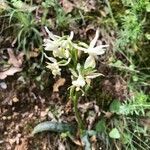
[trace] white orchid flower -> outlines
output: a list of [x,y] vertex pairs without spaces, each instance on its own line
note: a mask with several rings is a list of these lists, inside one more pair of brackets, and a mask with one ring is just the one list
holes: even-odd
[[52,63],[47,62],[47,66],[46,67],[51,70],[53,75],[56,76],[57,75],[61,75],[61,69],[59,68],[59,64],[56,59],[55,59],[51,57],[49,57],[49,59],[51,62]]
[[43,53],[45,57],[46,58],[52,63],[47,62],[47,64],[49,65],[45,66],[51,70],[53,75],[56,76],[57,75],[61,75],[61,68],[58,66],[64,66],[68,65],[71,60],[71,58],[70,58],[67,60],[62,60],[58,62],[55,58],[47,56],[45,53]]
[[75,86],[77,91],[79,91],[81,87],[84,87],[86,83],[85,80],[81,74],[80,73],[77,79],[77,80],[72,81],[72,85]]
[[85,71],[84,73],[85,68],[84,67],[82,72],[81,67],[81,66],[79,63],[77,66],[77,74],[74,70],[70,69],[70,70],[74,78],[78,78],[77,79],[72,81],[72,85],[74,88],[75,86],[77,91],[81,90],[82,91],[81,87],[82,89],[86,84],[89,85],[90,85],[91,81],[91,79],[93,79],[103,74],[98,73],[95,73],[96,70],[92,70],[87,72]]
[[78,76],[75,72],[74,76],[75,75],[76,78],[77,76],[77,79],[73,81],[72,80],[72,84],[75,88],[76,86],[76,91],[79,91],[80,89],[80,88],[84,87],[86,83],[84,78],[81,73],[80,69],[81,67],[79,63],[77,66]]
[[63,58],[67,58],[65,59],[69,58],[69,47],[73,38],[74,34],[75,33],[71,32],[69,37],[65,36],[61,37],[53,34],[53,33],[49,31],[47,27],[45,27],[45,29],[49,36],[49,39],[44,39],[44,42],[45,50],[50,51],[54,52],[53,53],[53,56],[56,57]]
[[88,53],[89,55],[85,62],[84,67],[85,68],[87,68],[92,67],[90,68],[95,68],[96,65],[96,61],[95,61],[97,57],[98,56],[104,54],[106,49],[105,48],[109,46],[107,45],[101,45],[95,46],[99,37],[99,27],[96,31],[96,33],[94,39],[91,41],[89,46],[85,44],[82,44],[82,47],[81,47],[76,44],[74,44],[74,47],[79,50],[84,51],[84,53]]

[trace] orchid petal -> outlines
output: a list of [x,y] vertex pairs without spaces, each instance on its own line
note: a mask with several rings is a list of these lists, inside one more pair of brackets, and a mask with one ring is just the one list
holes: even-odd
[[93,73],[86,76],[87,79],[93,79],[104,74],[99,73]]
[[99,27],[96,31],[95,37],[94,38],[90,43],[90,44],[89,48],[93,48],[96,44],[97,41],[99,37],[99,31],[100,33],[99,29]]
[[85,79],[87,84],[90,86],[91,83],[91,79],[89,78],[87,78]]
[[70,70],[72,75],[77,78],[78,76],[78,74],[71,68],[68,69]]
[[44,44],[43,45],[45,46],[45,50],[50,51],[52,51],[58,49],[59,45],[60,47],[60,42],[58,41],[53,41],[49,39],[44,39]]
[[96,55],[94,56],[98,55],[101,55],[105,53],[105,49],[104,48],[108,46],[104,45],[100,45],[98,46],[97,46],[93,48],[88,48],[86,52],[92,55]]
[[45,50],[48,51],[52,51],[58,49],[59,45],[55,44],[48,43],[45,47]]
[[50,38],[50,39],[55,40],[60,38],[61,37],[54,35],[52,32],[51,33],[45,25],[45,30],[48,34]]
[[49,60],[54,63],[54,62],[58,62],[57,61],[55,58],[51,57],[48,57],[44,52],[44,56]]
[[78,73],[80,74],[81,71],[80,70],[81,66],[80,63],[78,63],[76,68],[77,68]]
[[89,55],[84,64],[84,67],[85,69],[91,67],[91,68],[95,68],[96,64],[94,56],[90,55]]
[[72,40],[74,36],[74,32],[72,30],[69,37],[70,42]]

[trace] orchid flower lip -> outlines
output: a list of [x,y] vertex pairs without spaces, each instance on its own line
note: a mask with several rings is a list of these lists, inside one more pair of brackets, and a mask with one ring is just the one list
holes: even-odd
[[82,75],[80,74],[77,79],[77,80],[72,81],[72,84],[77,87],[84,87],[85,85],[86,84],[84,79]]
[[45,66],[51,70],[53,75],[56,76],[57,75],[61,75],[61,68],[59,68],[59,63],[58,65],[57,60],[56,62],[54,58],[54,62],[52,59],[52,63],[47,62],[47,66]]
[[96,64],[95,59],[93,55],[89,55],[86,60],[84,64],[84,67],[85,69],[90,67],[95,68]]

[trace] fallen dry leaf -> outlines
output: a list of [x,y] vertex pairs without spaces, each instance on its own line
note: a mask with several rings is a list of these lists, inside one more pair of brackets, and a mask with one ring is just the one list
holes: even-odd
[[28,57],[30,58],[34,58],[38,57],[38,56],[40,52],[38,48],[33,48],[30,52],[29,50]]
[[35,58],[40,54],[38,52],[32,51],[30,52],[29,53],[29,58]]
[[20,145],[16,145],[15,150],[28,150],[27,141],[26,139],[23,139],[21,144]]
[[14,103],[18,102],[19,100],[15,95],[12,100]]
[[65,106],[65,113],[67,113],[67,114],[72,111],[72,101],[70,99]]
[[22,68],[11,67],[7,70],[2,72],[0,72],[0,79],[2,80],[6,78],[7,76],[11,76],[18,72],[22,71]]
[[7,10],[11,8],[9,7],[6,0],[1,0],[0,5],[0,10]]
[[93,102],[88,102],[83,104],[79,104],[78,107],[82,113],[84,113],[88,111],[88,110],[93,108],[95,103],[95,101],[91,101]]
[[112,112],[108,112],[102,111],[105,115],[105,117],[109,119],[110,118],[112,117],[113,113]]
[[145,127],[150,128],[150,119],[148,118],[142,118],[144,119],[140,119],[140,123]]
[[85,0],[87,1],[80,0],[76,0],[75,2],[74,0],[75,7],[78,7],[76,8],[84,10],[84,12],[90,12],[91,10],[95,10],[96,8],[96,1],[94,0]]
[[88,129],[91,129],[92,128],[94,123],[97,118],[98,117],[99,117],[101,113],[98,105],[96,105],[96,101],[91,101],[93,102],[88,102],[83,104],[79,104],[78,107],[81,112],[82,112],[82,116],[84,116],[88,111],[88,116],[86,116],[86,120],[88,127]]
[[69,137],[73,143],[75,143],[77,145],[82,147],[83,146],[80,140],[76,139],[72,136],[70,135]]
[[64,84],[66,80],[65,78],[60,78],[60,79],[56,81],[56,82],[53,86],[53,92],[59,92],[59,87],[64,85]]
[[74,140],[73,142],[77,145],[79,146],[83,146],[81,142],[78,140]]
[[90,139],[91,142],[96,142],[97,140],[96,136],[94,134]]
[[96,28],[93,24],[89,24],[85,29],[85,34],[89,39],[90,41],[94,38],[96,30]]
[[59,143],[58,150],[65,150],[66,149],[64,144],[62,144],[64,143],[59,140],[58,143]]
[[41,111],[40,114],[41,117],[45,117],[47,114],[47,112],[45,111]]
[[17,56],[16,57],[12,49],[10,48],[8,48],[7,51],[9,55],[9,58],[8,63],[13,65],[15,67],[20,68],[23,62],[23,58],[24,54],[22,53],[21,53]]
[[62,4],[63,8],[66,13],[70,13],[73,9],[74,8],[74,4],[67,0],[62,0]]
[[89,114],[87,118],[86,117],[86,121],[88,124],[88,129],[91,130],[91,128],[92,128],[95,121],[97,117],[97,114],[93,111],[89,111]]
[[8,69],[4,71],[0,72],[0,78],[1,80],[6,78],[7,76],[11,76],[18,72],[22,71],[22,68],[21,67],[23,62],[23,58],[24,54],[22,53],[21,53],[17,56],[16,57],[12,49],[10,48],[7,49],[7,50],[9,57],[8,63],[12,65],[14,66],[12,66]]

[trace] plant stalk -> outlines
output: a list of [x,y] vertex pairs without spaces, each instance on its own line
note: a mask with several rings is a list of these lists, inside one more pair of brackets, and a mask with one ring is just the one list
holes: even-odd
[[76,118],[78,125],[79,129],[82,130],[84,129],[84,126],[79,112],[78,107],[78,98],[76,93],[73,100],[74,104],[74,109]]

